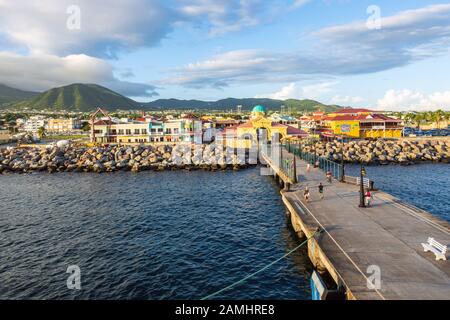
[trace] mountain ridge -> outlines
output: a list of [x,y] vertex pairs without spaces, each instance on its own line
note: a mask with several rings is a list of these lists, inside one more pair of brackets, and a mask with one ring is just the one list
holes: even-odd
[[100,85],[94,84],[73,83],[69,85],[53,88],[39,94],[35,93],[31,94],[30,99],[7,103],[6,107],[14,109],[28,109],[41,110],[45,109],[87,112],[94,110],[98,106],[110,111],[119,110],[191,110],[195,109],[202,110],[219,110],[226,111],[231,109],[236,110],[237,105],[241,105],[243,111],[249,110],[254,106],[259,104],[264,106],[269,110],[279,110],[283,104],[288,110],[295,112],[305,111],[309,112],[314,111],[323,111],[328,112],[338,110],[341,106],[331,105],[327,105],[317,101],[308,99],[301,100],[295,99],[280,100],[265,98],[227,98],[214,101],[172,99],[159,99],[149,102],[138,102]]
[[46,91],[29,100],[21,101],[16,103],[11,106],[13,108],[23,109],[23,108],[40,110],[44,109],[61,110],[87,112],[93,110],[97,105],[109,110],[124,109],[134,109],[139,108],[141,104],[107,88],[96,84],[91,84],[75,83],[69,85],[53,88]]
[[15,88],[2,84],[0,84],[0,105],[2,104],[13,103],[14,101],[33,98],[34,97],[39,94],[38,92],[28,91]]

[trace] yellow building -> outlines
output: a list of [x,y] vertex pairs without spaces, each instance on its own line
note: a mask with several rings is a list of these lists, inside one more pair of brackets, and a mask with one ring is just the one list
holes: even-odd
[[403,128],[401,120],[391,118],[367,109],[359,109],[345,108],[330,114],[323,118],[324,125],[331,130],[334,135],[341,135],[354,138],[398,138],[402,137]]
[[149,127],[148,123],[142,122],[144,123],[120,123],[116,124],[111,127],[111,135],[116,137],[116,142],[121,143],[140,143],[149,142],[149,133],[148,131]]
[[149,124],[145,122],[138,122],[116,123],[109,120],[105,120],[101,119],[95,123],[95,136],[96,142],[106,143],[110,142],[115,143],[144,143],[150,141],[149,130]]
[[[288,139],[306,137],[308,134],[302,130],[296,128],[292,126],[275,122],[266,117],[266,111],[264,107],[260,105],[253,108],[250,120],[244,123],[230,127],[224,129],[223,138],[227,140],[227,145],[231,145],[236,146],[236,145],[249,147],[250,143],[263,139],[270,141],[275,134],[279,135],[280,140],[284,140]],[[242,143],[236,143],[236,141],[240,141]],[[234,141],[231,144],[230,141]],[[246,140],[249,143],[245,143]]]

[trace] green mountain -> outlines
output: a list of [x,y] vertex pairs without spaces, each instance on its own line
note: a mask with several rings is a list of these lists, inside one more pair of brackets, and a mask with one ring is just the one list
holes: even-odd
[[2,84],[0,84],[0,105],[7,104],[18,101],[27,99],[31,99],[39,94],[37,92],[25,91],[18,89],[13,88]]
[[283,101],[283,100],[268,99],[262,98],[246,98],[244,99],[229,98],[221,100],[213,101],[189,100],[167,99],[160,99],[144,104],[149,109],[157,110],[172,109],[198,109],[221,110],[225,110],[236,109],[236,106],[241,105],[243,110],[249,110],[258,104],[263,105],[270,110],[280,110],[282,105],[294,112],[309,111],[323,111],[327,112],[334,111],[340,108],[340,106],[330,105],[326,105],[313,100],[301,100],[291,99]]
[[148,109],[162,109],[160,110],[169,109],[174,109],[178,110],[189,109],[205,109],[212,108],[214,102],[203,101],[199,100],[192,100],[170,99],[159,99],[151,102],[145,103],[144,102],[144,106]]
[[314,100],[307,99],[301,100],[293,99],[289,99],[282,102],[285,106],[293,111],[305,111],[310,112],[315,111],[332,112],[342,108],[341,106],[333,105],[326,105]]
[[117,93],[107,88],[94,84],[77,84],[79,83],[51,89],[42,93],[30,100],[26,101],[22,101],[13,105],[12,107],[23,109],[24,108],[40,110],[45,109],[88,112],[99,106],[108,110],[127,109],[137,109],[142,105],[135,101]]
[[[327,112],[334,111],[340,108],[339,106],[323,104],[314,100],[303,100],[289,99],[285,101],[265,98],[245,98],[241,99],[233,98],[228,98],[215,101],[190,100],[168,99],[160,99],[146,103],[140,103],[133,100],[102,86],[94,84],[80,84],[78,83],[51,89],[40,94],[25,92],[16,89],[8,88],[9,90],[4,89],[5,97],[16,97],[9,100],[10,104],[3,104],[4,107],[20,109],[49,110],[59,110],[89,112],[97,107],[101,107],[111,111],[119,109],[125,110],[136,109],[159,110],[175,109],[176,110],[191,110],[195,109],[202,110],[236,110],[237,105],[241,105],[243,111],[250,110],[256,105],[263,105],[269,110],[280,110],[283,105],[291,112],[318,111],[318,110]],[[19,99],[23,100],[18,102],[11,102]],[[0,98],[2,91],[0,86]]]

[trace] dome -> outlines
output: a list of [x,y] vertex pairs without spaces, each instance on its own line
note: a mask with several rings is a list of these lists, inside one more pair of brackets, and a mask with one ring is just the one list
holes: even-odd
[[265,113],[266,111],[265,107],[261,105],[258,105],[254,107],[252,111],[253,112],[258,112]]

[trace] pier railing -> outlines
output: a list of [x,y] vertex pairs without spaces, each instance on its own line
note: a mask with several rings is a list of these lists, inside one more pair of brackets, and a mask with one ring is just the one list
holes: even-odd
[[287,144],[282,146],[289,152],[297,156],[304,161],[313,165],[317,162],[320,169],[326,172],[331,172],[332,176],[337,179],[341,181],[342,172],[341,168],[342,166],[341,164],[328,159],[324,157],[318,156],[315,154],[309,153],[301,150],[300,145]]
[[[281,145],[278,145],[278,147],[273,147],[275,146],[268,144],[270,145],[260,146],[260,150],[261,156],[271,162],[271,166],[275,169],[280,171],[293,183],[297,182],[296,171],[294,167],[295,163],[294,158],[284,158],[281,151],[282,151]],[[275,153],[273,148],[279,148],[275,149]]]
[[[296,164],[293,155],[297,156],[304,161],[313,165],[317,163],[319,168],[325,172],[330,172],[335,179],[351,184],[358,185],[360,184],[360,178],[343,174],[345,179],[341,179],[343,171],[341,164],[320,156],[310,153],[302,151],[299,145],[285,144],[281,144],[276,148],[270,144],[260,147],[261,155],[270,161],[270,165],[275,169],[278,170],[293,183],[297,182],[297,172],[294,167]],[[363,185],[367,188],[373,188],[373,182],[365,177],[363,180]],[[283,157],[282,148],[289,152],[293,157]]]

